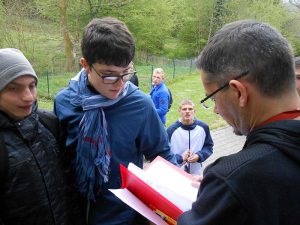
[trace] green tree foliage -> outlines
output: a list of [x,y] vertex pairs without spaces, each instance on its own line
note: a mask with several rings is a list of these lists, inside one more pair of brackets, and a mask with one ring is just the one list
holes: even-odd
[[[61,14],[59,0],[2,0],[0,6],[0,23],[2,34],[0,38],[0,47],[16,47],[22,49],[31,60],[39,60],[38,64],[46,68],[50,62],[62,62],[68,58],[64,43],[64,35],[68,34],[73,48],[73,53],[77,58],[81,55],[80,46],[81,35],[86,24],[94,17],[113,16],[125,21],[134,36],[137,44],[137,57],[163,54],[172,57],[196,57],[214,33],[226,23],[241,19],[255,19],[272,24],[287,37],[295,49],[300,49],[299,44],[300,37],[295,32],[299,27],[299,18],[297,24],[295,13],[289,12],[280,0],[158,0],[66,0],[65,14]],[[62,15],[64,15],[66,24],[62,26]],[[297,6],[298,0],[290,0]]]
[[169,1],[151,0],[153,1],[143,0],[137,0],[132,4],[125,6],[125,11],[127,15],[122,16],[122,20],[126,22],[129,28],[134,35],[136,40],[138,50],[142,52],[154,54],[161,54],[165,44],[171,32],[173,23],[171,13],[171,6]]
[[179,46],[181,45],[184,46],[184,50],[174,57],[187,57],[196,56],[206,43],[209,35],[209,29],[211,16],[213,9],[213,1],[205,0],[175,0],[176,3],[173,9],[173,14],[174,28],[171,34],[177,41]]
[[[4,2],[0,1],[0,26],[1,28],[4,27],[5,21],[5,15],[4,10],[3,3]],[[3,44],[3,37],[4,36],[0,37],[0,46],[4,45]]]
[[208,41],[216,32],[216,31],[220,29],[223,25],[224,24],[223,19],[224,18],[226,13],[225,9],[225,5],[224,7],[226,1],[224,0],[215,0],[213,5],[213,9],[212,14],[210,21],[210,29]]
[[262,1],[258,0],[230,0],[225,5],[226,14],[223,16],[222,20],[226,23],[236,20],[243,19],[254,19],[268,23],[275,27],[280,31],[284,31],[284,25],[290,18],[288,13],[283,4],[273,0],[266,0]]
[[189,56],[189,57],[197,55],[217,30],[221,28],[226,23],[241,19],[255,19],[269,23],[275,27],[280,31],[293,43],[296,41],[291,38],[293,35],[287,29],[287,25],[293,16],[287,11],[287,10],[281,1],[275,0],[267,0],[263,1],[259,0],[182,0],[174,0],[175,4],[173,16],[174,20],[174,28],[171,34],[181,46],[184,46],[185,50],[180,56]]
[[299,9],[300,9],[300,0],[289,0],[289,4],[290,3],[295,6]]
[[73,51],[73,43],[70,37],[70,33],[68,27],[68,20],[67,15],[68,1],[66,0],[60,0],[60,12],[61,24],[64,42],[65,58],[65,66],[64,70],[68,72],[74,70],[75,63],[75,59]]
[[37,15],[35,8],[33,5],[31,0],[17,1],[19,0],[2,0],[0,3],[0,22],[1,30],[0,43],[0,47],[4,48],[5,47],[13,47],[18,48],[27,53],[27,56],[30,58],[33,54],[35,46],[33,37],[35,32],[34,31],[35,28],[29,21]]
[[290,39],[292,44],[293,44],[295,57],[296,56],[300,56],[300,0],[289,0],[290,5],[289,6],[289,12],[293,14],[294,16],[287,25],[286,28],[292,35],[290,35]]
[[259,21],[265,22],[270,24],[280,31],[290,42],[295,49],[298,42],[294,38],[294,31],[287,28],[292,25],[290,23],[294,18],[294,14],[290,13],[281,1],[267,0],[262,1],[258,0],[231,0],[226,3],[225,6],[226,13],[222,20],[226,23],[236,20],[245,19],[255,19]]

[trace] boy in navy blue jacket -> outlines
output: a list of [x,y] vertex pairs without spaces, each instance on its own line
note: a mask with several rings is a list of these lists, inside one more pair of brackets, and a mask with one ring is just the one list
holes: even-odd
[[76,187],[86,200],[87,204],[85,206],[87,213],[88,224],[93,225],[142,224],[138,221],[138,214],[115,196],[107,189],[117,189],[121,187],[120,164],[126,166],[131,162],[142,168],[144,156],[147,160],[152,160],[159,155],[176,164],[175,156],[170,152],[167,134],[158,116],[150,98],[129,81],[135,72],[132,63],[135,52],[135,44],[132,35],[124,23],[114,18],[107,17],[99,19],[94,19],[86,26],[82,41],[82,56],[81,60],[82,70],[70,81],[69,86],[58,94],[55,99],[55,111],[66,133],[66,152],[72,159],[72,165],[76,180]]

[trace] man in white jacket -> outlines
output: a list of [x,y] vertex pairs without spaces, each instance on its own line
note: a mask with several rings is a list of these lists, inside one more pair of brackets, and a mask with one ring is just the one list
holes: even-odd
[[167,131],[169,138],[171,149],[172,152],[176,155],[177,163],[181,165],[184,170],[189,173],[199,175],[201,172],[202,164],[213,152],[213,142],[208,125],[201,121],[195,118],[195,107],[194,103],[190,100],[184,100],[180,103],[179,110],[180,116],[179,120],[178,120],[168,127]]

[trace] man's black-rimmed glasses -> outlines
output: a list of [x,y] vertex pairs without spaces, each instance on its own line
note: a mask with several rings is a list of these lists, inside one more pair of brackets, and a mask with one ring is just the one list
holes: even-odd
[[117,83],[120,79],[124,82],[125,82],[129,81],[136,72],[135,70],[131,68],[128,73],[121,75],[115,75],[111,74],[107,75],[105,74],[101,74],[95,70],[96,69],[92,66],[91,66],[99,77],[102,78],[104,84],[113,84]]
[[214,105],[215,99],[213,97],[214,95],[228,86],[229,86],[229,82],[232,80],[237,80],[245,76],[250,72],[248,71],[246,71],[242,73],[235,77],[231,79],[219,88],[210,94],[205,97],[205,98],[200,101],[200,104],[206,109],[207,109],[211,108],[209,104],[207,104],[207,100],[211,100],[213,103]]

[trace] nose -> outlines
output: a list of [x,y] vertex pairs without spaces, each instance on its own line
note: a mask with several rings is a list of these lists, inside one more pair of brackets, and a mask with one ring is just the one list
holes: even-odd
[[216,104],[214,106],[214,113],[218,115],[219,114],[218,111]]
[[24,93],[23,91],[22,99],[25,101],[35,101],[36,96],[35,91],[33,91],[29,88],[25,88]]
[[116,83],[113,83],[114,87],[120,87],[126,83],[121,79],[118,79]]

